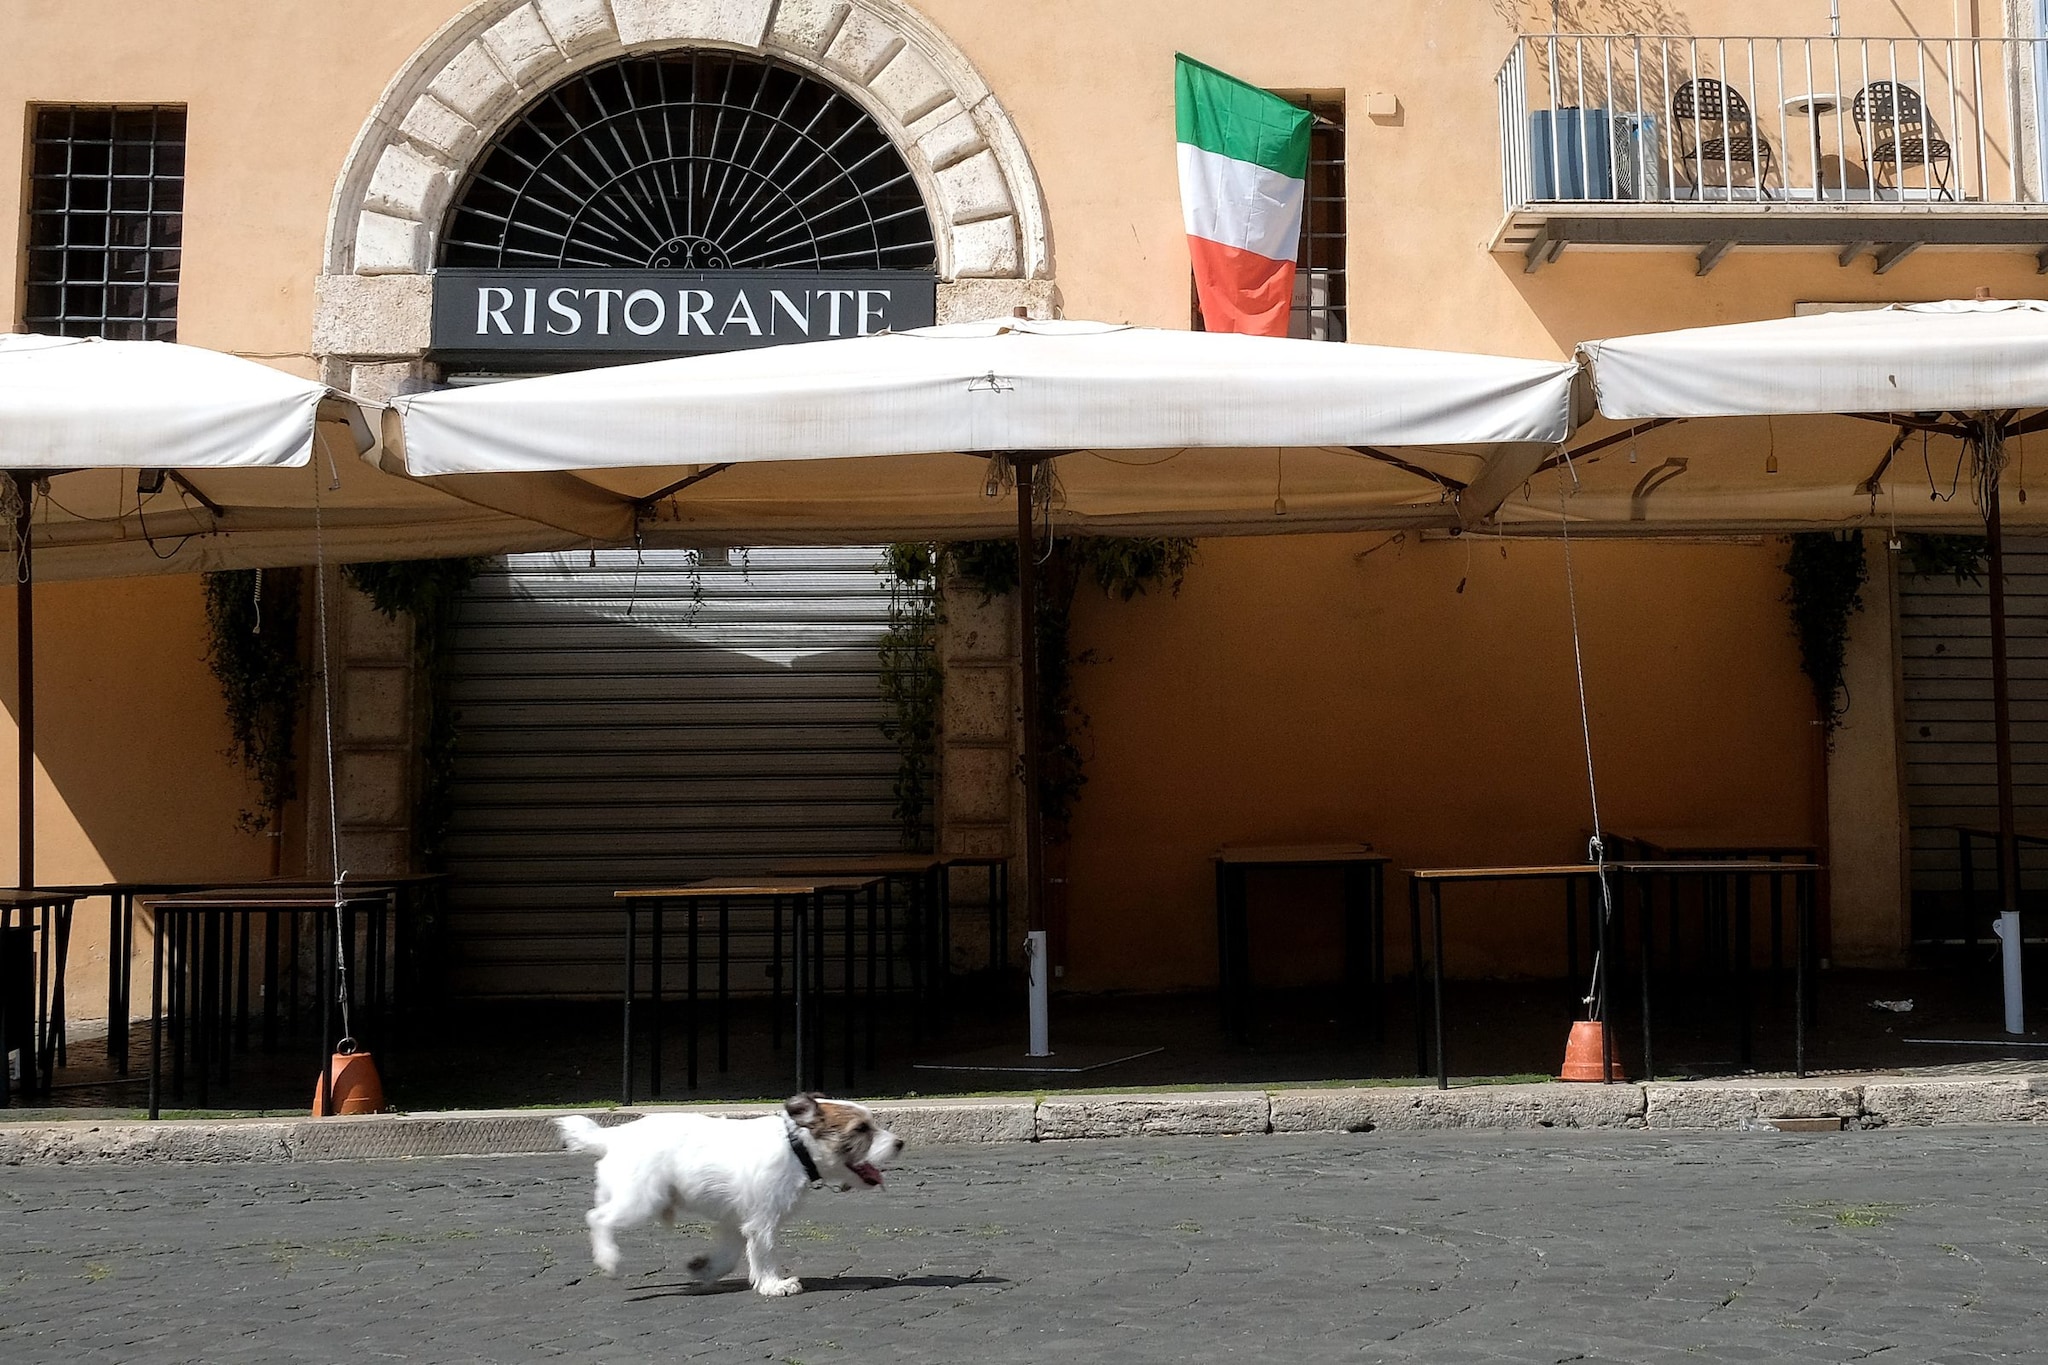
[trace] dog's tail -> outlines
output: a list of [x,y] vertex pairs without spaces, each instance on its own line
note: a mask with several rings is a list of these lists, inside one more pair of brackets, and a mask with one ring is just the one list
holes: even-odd
[[591,1151],[603,1156],[609,1145],[603,1129],[588,1117],[578,1115],[556,1118],[555,1123],[569,1151]]

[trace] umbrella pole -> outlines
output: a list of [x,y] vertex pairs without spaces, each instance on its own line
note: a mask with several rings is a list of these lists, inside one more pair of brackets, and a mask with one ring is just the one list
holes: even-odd
[[34,639],[31,544],[31,520],[34,492],[33,475],[16,473],[17,506],[14,529],[18,557],[16,595],[17,622],[18,738],[18,886],[25,890],[35,887],[35,800]]
[[1028,918],[1027,948],[1029,1011],[1029,1057],[1049,1057],[1049,967],[1047,943],[1042,817],[1039,804],[1040,720],[1038,701],[1038,641],[1033,519],[1035,461],[1031,456],[1012,455],[1016,479],[1020,678],[1021,682],[1023,784],[1025,823],[1025,884]]
[[2018,867],[2011,733],[2000,487],[2003,461],[2002,434],[1995,420],[1985,419],[1978,430],[1979,457],[1983,464],[1985,517],[1989,576],[1989,605],[1998,821],[1998,866],[2002,897],[2000,921],[1994,930],[2002,941],[2005,1029],[2012,1034],[2025,1033]]

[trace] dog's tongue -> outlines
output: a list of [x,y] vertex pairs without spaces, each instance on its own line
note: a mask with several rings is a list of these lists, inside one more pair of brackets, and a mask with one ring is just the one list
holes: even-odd
[[881,1186],[885,1183],[882,1173],[869,1163],[861,1162],[850,1163],[849,1169],[870,1186]]

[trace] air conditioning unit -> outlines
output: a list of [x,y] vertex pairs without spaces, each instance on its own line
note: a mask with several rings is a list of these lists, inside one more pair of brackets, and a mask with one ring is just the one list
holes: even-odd
[[1650,202],[1665,197],[1656,114],[1647,112],[1616,112],[1609,121],[1612,149],[1612,173],[1615,198]]

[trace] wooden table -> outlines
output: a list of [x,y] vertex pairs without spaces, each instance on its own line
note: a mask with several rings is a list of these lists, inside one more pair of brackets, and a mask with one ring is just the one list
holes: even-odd
[[[24,1096],[47,1091],[55,1067],[63,1062],[64,973],[71,917],[77,897],[62,889],[0,889],[0,1108],[10,1104],[12,1084],[7,1065],[9,1052],[19,1050],[22,1060],[20,1085]],[[28,1007],[18,1015],[11,1005],[17,1000]],[[28,957],[17,960],[16,951],[25,947]],[[40,953],[34,948],[38,935],[43,942]]]
[[[956,855],[946,857],[941,873],[939,941],[939,960],[949,982],[951,967],[951,940],[952,874],[959,869],[979,868],[986,870],[989,885],[988,960],[990,969],[999,975],[1007,972],[1010,945],[1008,931],[1010,902],[1009,857],[996,855]],[[942,1005],[947,997],[941,992],[939,997]]]
[[[215,891],[326,891],[332,883],[301,878],[228,879],[199,881],[128,881],[71,885],[57,889],[85,900],[104,897],[108,903],[108,942],[107,1053],[119,1076],[127,1076],[131,1065],[129,1023],[132,1013],[133,953],[136,903],[159,897]],[[393,964],[395,978],[409,977],[412,965],[410,927],[417,921],[422,901],[433,897],[448,879],[447,873],[412,873],[349,880],[350,888],[390,893],[399,901]],[[290,919],[288,971],[293,992],[287,996],[292,1028],[296,1026],[298,918]],[[265,1045],[273,1045],[277,1021],[275,1005],[265,996]],[[273,970],[272,959],[278,948],[274,938],[265,938],[266,972]],[[407,994],[401,984],[394,993]]]
[[[1975,844],[1981,840],[1991,847],[1993,877],[1990,889],[2002,900],[2004,889],[2003,870],[1997,855],[1999,833],[1995,826],[1964,824],[1954,826],[1959,846],[1959,868],[1963,901],[1962,914],[1963,926],[1958,938],[1972,951],[1983,941],[1978,933],[1978,891],[1975,874]],[[2017,869],[2019,850],[2028,847],[2048,847],[2048,827],[2026,826],[2016,828],[2014,858]]]
[[[938,928],[950,917],[944,882],[945,860],[930,852],[863,856],[818,857],[778,863],[767,870],[770,877],[815,878],[875,878],[881,881],[881,953],[882,989],[893,995],[896,989],[897,940],[895,926],[895,888],[900,882],[906,889],[907,930],[911,946],[908,958],[913,1006],[913,1033],[920,1038],[924,1032],[927,989],[945,976],[949,935]],[[870,995],[875,991],[876,955],[871,949],[868,961]],[[872,1013],[870,1009],[870,1063],[872,1067]]]
[[[1807,969],[1818,863],[1759,860],[1705,859],[1677,861],[1633,861],[1586,864],[1414,869],[1410,873],[1411,953],[1416,992],[1417,1075],[1427,1075],[1422,978],[1422,902],[1426,893],[1431,909],[1431,1025],[1435,1044],[1435,1070],[1440,1090],[1449,1088],[1442,1003],[1443,963],[1443,889],[1444,885],[1520,881],[1557,881],[1589,889],[1589,904],[1611,904],[1621,912],[1618,889],[1632,880],[1638,887],[1641,918],[1639,975],[1644,1079],[1654,1080],[1652,977],[1654,973],[1654,946],[1649,924],[1655,881],[1687,877],[1727,882],[1737,909],[1739,1013],[1745,1059],[1748,1047],[1749,1005],[1747,986],[1749,888],[1755,877],[1793,879],[1797,934],[1794,1041],[1796,1074],[1805,1076],[1805,1032],[1810,1006]],[[1608,977],[1612,958],[1622,950],[1619,917],[1610,943],[1607,915],[1595,915],[1595,952],[1601,966],[1592,988],[1592,1018],[1608,1022]],[[1611,1048],[1613,1030],[1603,1030]]]
[[1379,1020],[1384,970],[1384,871],[1389,859],[1363,843],[1227,846],[1214,853],[1219,961],[1219,997],[1225,1034],[1241,1042],[1247,1040],[1250,995],[1248,877],[1253,870],[1333,870],[1341,873],[1343,889],[1345,1013],[1355,1024],[1364,1013],[1362,1000],[1369,990],[1374,1021]]
[[[1818,862],[1821,849],[1816,843],[1764,834],[1751,837],[1733,836],[1718,830],[1651,828],[1607,833],[1608,852],[1615,859],[1649,861],[1718,861],[1722,860]],[[1783,882],[1773,878],[1770,884],[1770,959],[1773,972],[1783,971]],[[1710,904],[1708,913],[1725,915],[1729,907],[1724,903]],[[1809,948],[1817,950],[1817,939],[1809,939]],[[1576,941],[1572,942],[1574,964]]]
[[165,1023],[170,1023],[173,1093],[182,1094],[188,1047],[202,1107],[216,1069],[225,1082],[233,1050],[248,1048],[251,929],[256,915],[265,921],[264,996],[266,1048],[275,1038],[280,923],[289,923],[294,1014],[300,920],[309,919],[314,927],[314,990],[321,1003],[320,1071],[331,1071],[341,970],[346,972],[350,1026],[361,1025],[387,1059],[395,1036],[384,1027],[395,1017],[393,1002],[404,997],[403,983],[390,972],[393,944],[404,940],[409,908],[392,882],[296,883],[279,881],[157,896],[144,893],[136,898],[155,916],[151,975],[149,1118],[160,1117]]
[[[634,1038],[633,1011],[638,979],[637,927],[643,903],[652,913],[650,1093],[661,1093],[663,934],[667,909],[680,904],[687,912],[687,1084],[694,1089],[697,1081],[699,915],[708,902],[718,910],[718,1012],[719,1068],[725,1070],[728,1060],[730,902],[768,899],[773,919],[771,982],[774,1043],[780,1045],[782,978],[782,903],[791,903],[792,990],[797,1089],[820,1089],[824,1085],[823,1015],[826,897],[845,897],[844,975],[845,1071],[848,1087],[853,1084],[854,1052],[852,1037],[856,901],[865,900],[867,908],[870,978],[872,990],[879,876],[714,879],[677,886],[615,891],[625,913],[623,1014],[622,1103],[633,1103]],[[873,1052],[874,1007],[871,994],[868,1011],[870,1066]]]

